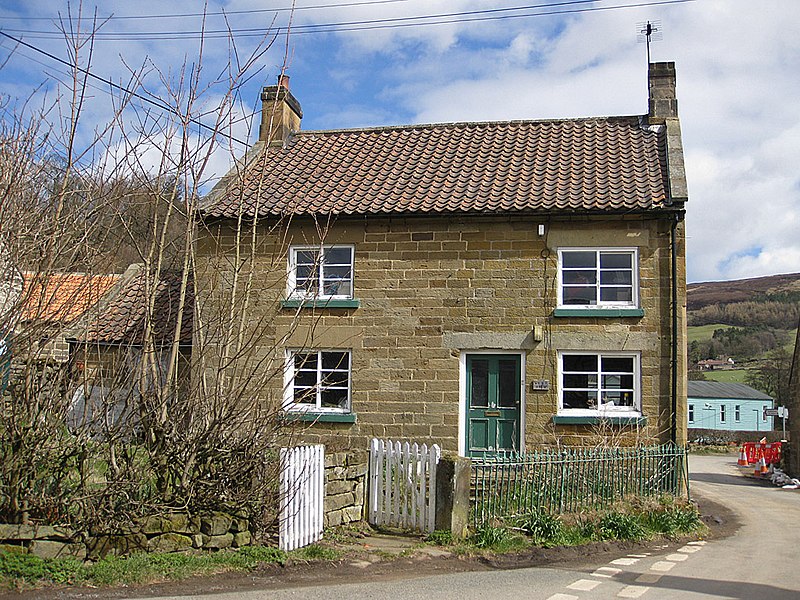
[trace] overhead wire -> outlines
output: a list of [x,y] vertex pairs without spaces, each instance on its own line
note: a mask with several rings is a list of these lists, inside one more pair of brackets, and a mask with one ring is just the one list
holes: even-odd
[[[560,15],[689,3],[698,0],[655,0],[610,6],[596,6],[573,8],[564,7],[593,3],[604,0],[565,0],[561,2],[437,14],[320,24],[298,25],[292,27],[292,34],[321,33],[390,29],[482,21],[488,21]],[[25,37],[41,39],[29,30],[0,29],[0,35],[83,74],[112,88],[130,95],[171,114],[177,114],[178,110],[163,101],[150,98],[76,64],[63,59],[24,40],[7,32],[26,33]],[[220,37],[223,31],[208,30],[204,32],[163,32],[154,37],[124,37],[131,34],[109,34],[102,38],[108,40],[139,40],[162,39],[164,35],[174,39],[176,35],[183,39]],[[307,7],[297,7],[302,9],[347,7],[402,2],[408,0],[369,0],[365,2],[351,2],[332,5],[318,5]],[[248,143],[194,118],[188,118],[190,122],[203,129],[247,147]],[[263,36],[265,30],[256,28],[223,30],[225,37],[234,34],[238,37]],[[274,12],[279,9],[258,9],[251,11],[214,12],[205,14],[242,14],[256,12]],[[520,14],[501,14],[515,11],[549,9],[560,9]],[[280,26],[270,31],[276,36],[288,32],[288,28]],[[184,16],[200,16],[204,13],[184,13]],[[140,17],[163,17],[166,15],[141,15]],[[100,38],[104,32],[98,31],[91,34]],[[37,32],[55,36],[55,32]],[[63,38],[64,32],[58,32],[59,38]],[[250,115],[245,115],[241,119],[248,119]],[[111,35],[119,35],[123,37],[109,37]]]
[[[291,28],[292,34],[329,33],[401,28],[526,18],[606,11],[689,3],[698,0],[653,0],[609,6],[594,6],[574,8],[565,8],[571,6],[589,4],[594,4],[605,0],[567,0],[556,3],[543,3],[520,6],[401,17],[393,17],[301,25],[296,24]],[[213,39],[234,34],[240,37],[262,36],[265,32],[265,28],[249,27],[248,28],[212,29],[201,31],[168,31],[112,32],[97,31],[92,34],[98,39],[121,41],[147,41],[167,39]],[[20,34],[32,39],[55,39],[64,36],[62,32],[55,30],[40,30],[3,28],[7,31]],[[277,35],[288,33],[289,27],[280,25],[269,29],[271,33]],[[520,11],[539,11],[520,14],[506,14]]]
[[[245,14],[253,14],[283,12],[291,12],[322,9],[358,7],[362,6],[391,4],[407,2],[412,0],[366,0],[360,1],[304,6],[290,6],[265,9],[254,9],[223,11],[214,11],[190,13],[173,13],[142,15],[118,15],[112,14],[104,16],[98,16],[99,21],[111,20],[137,20],[156,19],[204,17],[213,16],[229,16]],[[53,21],[55,17],[40,17],[2,16],[3,19],[38,21]]]
[[[107,78],[97,75],[88,69],[79,65],[72,63],[44,50],[0,30],[0,36],[3,36],[26,48],[30,49],[74,70],[78,71],[95,80],[105,84],[117,90],[127,94],[171,114],[178,114],[177,110],[165,102],[153,99],[139,93],[125,86],[118,84]],[[222,132],[217,128],[209,126],[197,119],[190,117],[187,120],[202,129],[224,137],[247,147],[250,144],[233,136]]]

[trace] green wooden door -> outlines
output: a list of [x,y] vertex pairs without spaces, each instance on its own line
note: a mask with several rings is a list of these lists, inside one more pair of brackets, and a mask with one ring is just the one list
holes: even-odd
[[491,456],[504,451],[520,451],[520,391],[521,361],[519,355],[492,355],[476,354],[467,356],[467,396],[466,400],[467,410],[467,455],[472,457]]

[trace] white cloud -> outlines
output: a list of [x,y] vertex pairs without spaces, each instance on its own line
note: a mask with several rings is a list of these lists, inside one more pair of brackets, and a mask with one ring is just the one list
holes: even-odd
[[[292,86],[306,110],[306,126],[334,128],[384,123],[543,118],[644,113],[646,109],[645,46],[636,43],[636,23],[660,19],[664,39],[651,45],[654,60],[675,60],[690,196],[687,213],[689,279],[694,281],[799,271],[797,231],[800,214],[800,113],[795,109],[800,92],[800,39],[789,25],[800,21],[800,3],[795,0],[704,0],[685,4],[578,13],[570,15],[455,23],[440,26],[386,29],[319,35],[294,35],[289,41],[293,77]],[[197,61],[198,40],[102,41],[96,45],[93,67],[100,74],[127,81],[126,63],[136,68],[149,56],[166,73],[180,81],[180,65]],[[405,2],[296,11],[294,25],[302,25],[502,8],[508,4],[486,0],[412,0]],[[265,69],[243,91],[243,101],[256,107],[259,87],[277,73],[283,60],[284,40],[280,38],[256,64]],[[13,95],[45,77],[42,66],[22,60],[0,82],[0,92]],[[179,30],[200,28],[198,18],[110,22],[104,30]],[[223,74],[229,51],[226,41],[208,39],[204,48],[203,85]],[[134,5],[116,1],[104,2],[101,11],[120,14],[176,12],[174,7],[155,0],[142,0]],[[67,1],[33,0],[14,8],[0,7],[0,25],[4,14],[46,15],[65,10]],[[233,28],[267,27],[273,20],[284,25],[287,13],[254,13],[229,17]],[[94,91],[86,120],[101,123],[111,117],[111,106],[104,93]],[[263,0],[234,0],[224,3],[225,11],[264,9]],[[63,41],[30,40],[63,57]],[[145,83],[153,91],[164,90],[157,72],[151,71]],[[12,22],[22,28],[45,28],[45,21]],[[254,38],[240,36],[239,43],[244,53],[256,43]],[[220,29],[223,20],[210,16],[207,27]],[[299,7],[322,4],[314,0],[300,0]],[[222,2],[210,2],[209,11],[219,10]]]

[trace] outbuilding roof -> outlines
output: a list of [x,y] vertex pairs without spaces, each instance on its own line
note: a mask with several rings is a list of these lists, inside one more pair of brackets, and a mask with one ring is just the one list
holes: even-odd
[[515,213],[535,212],[542,213],[641,212],[669,207],[664,126],[647,126],[645,116],[556,120],[460,123],[294,132],[283,145],[256,143],[244,164],[232,170],[206,198],[200,210],[206,218],[236,218],[241,211],[245,216],[330,214],[335,215],[388,214]]
[[[179,342],[183,345],[191,345],[194,310],[194,288],[192,276],[188,278],[186,290],[182,293],[182,273],[161,273],[158,277],[148,276],[142,265],[132,265],[125,274],[117,289],[112,292],[107,301],[100,309],[97,316],[79,328],[72,339],[80,343],[137,345],[143,343],[146,327],[151,327],[153,342],[157,345],[171,344],[178,324],[178,316],[181,315]],[[149,323],[147,317],[151,300],[153,306]],[[183,311],[179,310],[183,296]]]
[[739,383],[727,383],[711,381],[696,381],[690,380],[688,383],[688,398],[712,398],[731,399],[754,400],[773,400],[772,397],[747,385]]

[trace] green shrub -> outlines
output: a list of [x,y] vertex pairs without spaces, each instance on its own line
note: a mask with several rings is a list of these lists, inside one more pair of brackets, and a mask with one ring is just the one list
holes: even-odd
[[501,553],[510,551],[514,549],[520,549],[526,545],[525,540],[510,530],[504,527],[484,526],[476,531],[470,539],[474,546],[480,549]]
[[564,534],[564,526],[558,516],[553,514],[542,508],[535,508],[525,515],[517,519],[516,525],[529,536],[533,537],[536,542],[543,545],[553,545],[559,543]]
[[613,539],[626,540],[639,540],[644,539],[647,535],[646,531],[639,520],[636,516],[614,511],[602,516],[595,527],[595,538],[602,540],[609,540]]
[[673,535],[681,533],[687,533],[695,531],[702,526],[701,518],[697,510],[690,506],[676,506],[658,510],[653,510],[648,512],[644,517],[645,523],[649,529],[655,532],[667,535]]

